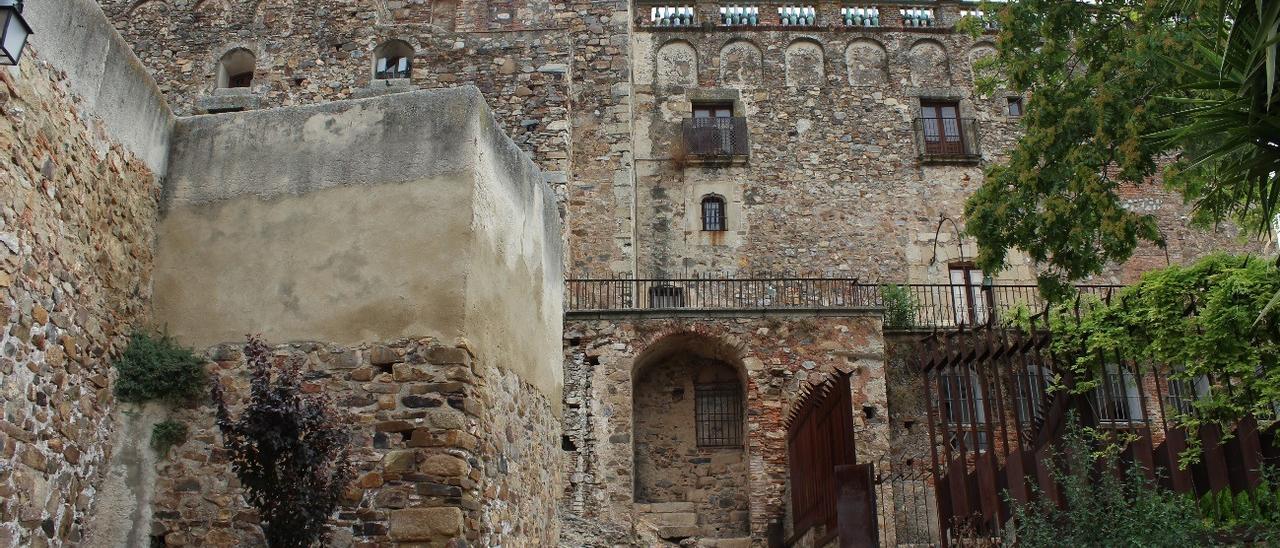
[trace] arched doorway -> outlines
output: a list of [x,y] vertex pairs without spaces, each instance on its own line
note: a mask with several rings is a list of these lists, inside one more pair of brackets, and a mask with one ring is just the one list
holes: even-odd
[[639,514],[659,528],[659,535],[668,538],[691,537],[731,538],[749,536],[749,495],[745,379],[737,352],[726,344],[700,335],[680,333],[657,342],[637,360],[633,386],[634,496]]

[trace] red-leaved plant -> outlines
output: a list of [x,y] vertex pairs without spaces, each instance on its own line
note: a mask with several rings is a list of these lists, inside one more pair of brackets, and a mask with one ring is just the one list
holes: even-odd
[[350,458],[351,444],[349,429],[327,397],[321,394],[307,395],[302,394],[299,364],[294,360],[273,360],[269,349],[258,336],[250,335],[244,351],[251,374],[251,395],[237,418],[231,416],[220,383],[213,382],[213,396],[217,406],[217,420],[232,467],[242,483],[246,501],[257,509],[267,544],[273,548],[312,546],[325,540],[329,531],[328,522],[353,474]]

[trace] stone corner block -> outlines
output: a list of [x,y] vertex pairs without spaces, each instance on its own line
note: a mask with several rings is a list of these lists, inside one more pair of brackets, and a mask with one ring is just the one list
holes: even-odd
[[389,536],[396,541],[426,541],[447,539],[460,534],[463,528],[463,513],[459,507],[434,507],[432,508],[411,508],[395,510],[390,513],[389,526]]

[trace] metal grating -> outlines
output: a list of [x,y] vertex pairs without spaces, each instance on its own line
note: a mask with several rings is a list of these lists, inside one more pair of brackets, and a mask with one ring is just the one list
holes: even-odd
[[699,384],[695,386],[695,417],[697,446],[702,447],[729,447],[742,445],[742,428],[743,416],[742,411],[741,388],[739,384],[731,382],[727,383]]

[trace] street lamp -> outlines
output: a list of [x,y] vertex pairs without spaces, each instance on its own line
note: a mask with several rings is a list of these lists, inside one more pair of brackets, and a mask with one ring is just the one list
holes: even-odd
[[17,65],[28,38],[32,33],[31,28],[22,16],[23,4],[22,0],[0,0],[0,65]]

